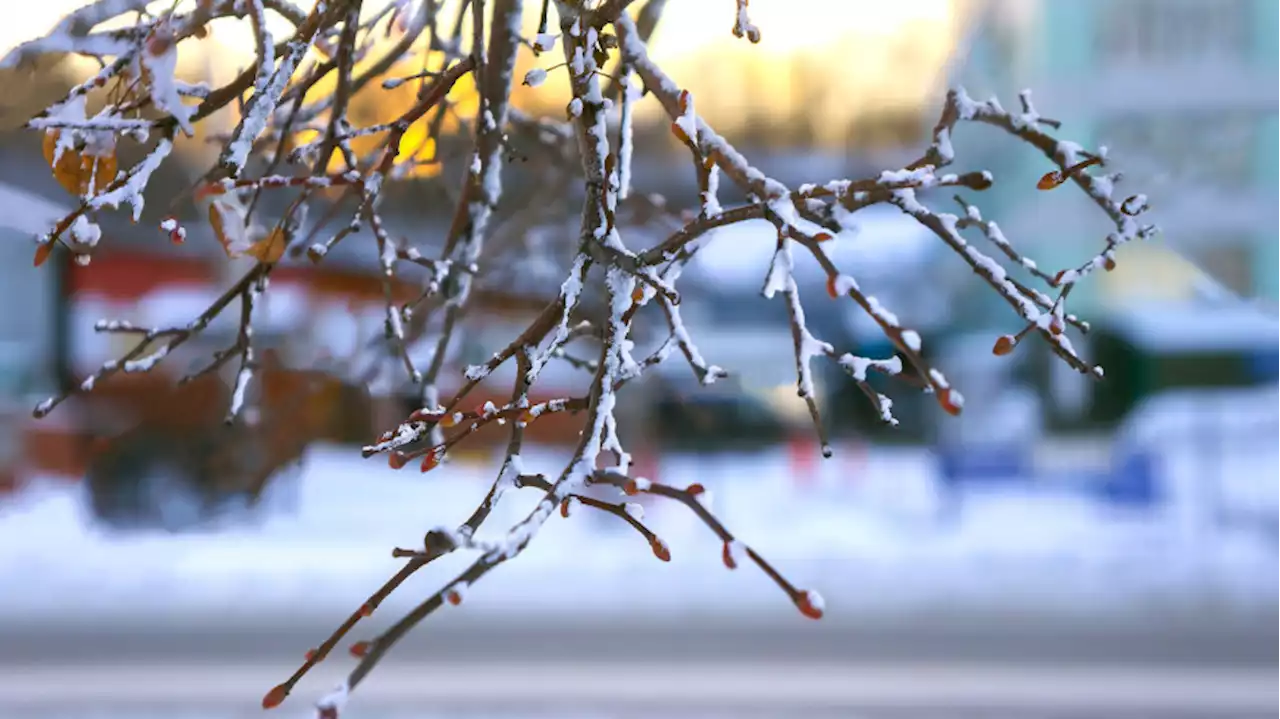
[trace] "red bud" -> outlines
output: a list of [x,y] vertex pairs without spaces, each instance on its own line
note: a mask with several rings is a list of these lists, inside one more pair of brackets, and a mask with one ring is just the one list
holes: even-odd
[[731,543],[727,541],[723,543],[722,558],[723,562],[728,569],[733,570],[737,568],[737,563],[733,556],[731,549]]
[[1116,263],[1114,259],[1108,256],[1104,258],[1104,269],[1109,272],[1112,271],[1116,268]]
[[1066,270],[1060,270],[1054,277],[1051,284],[1055,287],[1058,287],[1061,283],[1066,273]]
[[424,473],[429,471],[438,466],[443,455],[443,448],[434,448],[424,456],[420,471]]
[[836,286],[836,275],[832,275],[828,277],[826,284],[827,294],[833,299],[837,299],[839,296]]
[[34,257],[34,266],[37,267],[41,266],[48,258],[52,251],[54,243],[51,240],[50,242],[39,244]]
[[361,605],[359,612],[361,616],[366,617],[371,616],[374,610],[374,606],[368,602],[366,602]]
[[939,403],[946,412],[954,416],[958,416],[962,410],[962,401],[957,401],[958,395],[949,386],[940,390],[937,394]]
[[663,541],[657,537],[653,537],[650,541],[652,551],[657,558],[665,562],[669,562],[671,559],[670,551]]
[[706,491],[704,486],[699,483],[693,483],[688,486],[685,491],[690,495],[695,497],[702,494]]
[[403,469],[409,459],[407,455],[397,450],[388,454],[388,463],[390,467],[395,470]]
[[263,709],[271,709],[280,705],[288,695],[289,689],[286,685],[282,684],[271,689],[262,699],[262,705]]
[[795,604],[802,614],[811,619],[817,620],[823,618],[823,610],[813,602],[810,591],[801,591],[797,596],[795,600]]
[[349,653],[356,658],[363,658],[368,654],[370,647],[370,642],[361,640],[352,644],[349,649]]
[[820,243],[829,241],[835,238],[832,234],[825,232],[818,232],[812,237],[815,241]]
[[445,597],[449,604],[456,606],[462,602],[462,597],[460,593],[455,590],[451,589],[446,592]]

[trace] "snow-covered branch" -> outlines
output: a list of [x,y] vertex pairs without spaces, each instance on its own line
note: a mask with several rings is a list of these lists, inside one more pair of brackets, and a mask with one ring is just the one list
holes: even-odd
[[[930,393],[947,414],[961,413],[964,397],[925,357],[924,337],[858,283],[857,268],[839,268],[828,249],[843,240],[841,219],[873,204],[891,205],[927,228],[1012,309],[1010,332],[995,339],[993,353],[1005,356],[1033,333],[1076,370],[1100,379],[1103,372],[1077,355],[1068,336],[1089,326],[1066,309],[1072,288],[1091,273],[1114,268],[1121,246],[1154,235],[1145,194],[1119,196],[1104,153],[1055,137],[1061,123],[1042,117],[1025,90],[1013,112],[993,100],[976,102],[959,87],[949,92],[929,147],[917,162],[864,177],[815,179],[794,189],[764,173],[699,115],[697,100],[649,56],[648,44],[666,1],[558,1],[469,0],[447,18],[440,2],[318,0],[306,11],[285,0],[180,0],[164,7],[135,0],[98,0],[69,15],[48,34],[8,51],[0,68],[14,67],[47,53],[74,53],[99,60],[98,69],[26,124],[41,137],[50,171],[76,204],[35,242],[37,266],[59,251],[86,265],[103,239],[99,216],[125,207],[139,219],[152,177],[199,125],[219,110],[239,113],[189,197],[230,257],[252,259],[252,267],[185,327],[149,327],[104,319],[96,329],[137,338],[137,346],[34,409],[41,418],[74,392],[89,392],[115,374],[149,372],[239,300],[240,320],[232,346],[215,352],[193,376],[205,376],[237,360],[227,420],[247,414],[260,369],[252,322],[274,266],[303,255],[324,263],[339,243],[356,244],[377,263],[385,307],[377,337],[357,345],[373,359],[363,371],[336,366],[366,383],[388,366],[420,399],[419,407],[362,449],[364,456],[385,455],[390,466],[447,470],[454,449],[494,425],[508,431],[504,460],[484,496],[465,521],[427,531],[420,546],[393,550],[405,563],[262,701],[277,706],[306,674],[419,569],[454,551],[474,552],[474,562],[377,637],[350,646],[360,664],[319,707],[330,718],[393,645],[430,614],[461,602],[486,574],[522,553],[551,515],[582,505],[614,515],[637,530],[661,560],[671,552],[624,497],[645,492],[684,504],[723,541],[726,567],[754,561],[809,618],[822,617],[821,596],[798,588],[717,521],[700,486],[678,489],[633,476],[619,433],[618,398],[650,369],[679,353],[704,385],[733,373],[731,358],[704,358],[681,311],[681,270],[719,228],[764,219],[777,229],[777,249],[769,266],[760,268],[764,294],[785,303],[792,335],[797,388],[812,417],[823,455],[830,456],[814,385],[813,360],[832,362],[849,376],[884,422],[895,425],[892,399],[869,385],[872,371]],[[1113,225],[1099,253],[1065,269],[1038,266],[970,198],[998,181],[988,171],[946,172],[957,156],[951,133],[960,121],[988,124],[1037,149],[1049,163],[1035,193],[1073,184]],[[492,283],[525,273],[526,263],[557,269],[533,319],[487,360],[467,367],[454,366],[447,350],[479,313],[472,299]],[[674,141],[687,149],[698,190],[679,210],[634,188],[638,106],[651,98],[663,109]],[[462,162],[459,183],[446,185],[453,219],[442,238],[400,236],[389,226],[384,197],[394,183],[447,165]],[[180,51],[220,19],[241,21],[253,35],[254,61],[218,88],[185,83],[176,76]],[[874,321],[896,350],[887,357],[858,357],[817,336],[807,324],[804,300],[824,290],[832,301],[850,301]],[[551,415],[580,417],[582,434],[567,464],[528,468],[521,454],[528,426]],[[564,81],[571,97],[560,118],[536,118],[511,106],[512,87],[520,81],[531,88]],[[476,537],[506,493],[521,488],[544,493],[532,512],[485,542]],[[535,399],[551,362],[567,362],[589,375],[589,387],[578,395]],[[474,406],[476,388],[510,363],[516,370],[509,396]],[[804,286],[792,272],[795,251],[808,252],[826,275],[825,288]],[[518,53],[548,54],[559,44],[564,64],[514,77]],[[504,185],[504,164],[532,154],[533,190]],[[757,42],[746,0],[724,3],[735,13],[732,34]],[[959,215],[929,207],[927,190],[955,191]],[[408,348],[430,336],[435,350],[424,366],[415,365]],[[642,330],[658,325],[658,347],[633,357]],[[174,243],[184,242],[188,229],[171,216],[159,225]],[[532,253],[539,231],[567,239],[563,246]],[[564,198],[582,199],[575,230],[565,227]],[[536,35],[521,37],[526,9],[543,14]],[[747,199],[730,207],[721,182],[735,183]],[[370,104],[395,109],[372,120],[352,110]],[[586,495],[587,485],[621,492],[617,502]],[[655,225],[662,240],[645,242],[633,227]],[[128,145],[142,158],[126,169],[116,166]],[[273,38],[269,14],[286,19],[284,36]],[[308,209],[323,205],[321,222],[304,222]],[[405,269],[421,276],[405,298]]]

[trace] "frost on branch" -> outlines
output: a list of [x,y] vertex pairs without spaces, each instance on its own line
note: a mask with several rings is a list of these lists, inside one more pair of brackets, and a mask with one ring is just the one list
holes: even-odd
[[[774,582],[802,616],[818,619],[827,611],[818,592],[796,586],[713,515],[709,493],[699,484],[680,489],[634,475],[619,430],[618,399],[639,376],[676,354],[705,385],[731,373],[700,352],[681,314],[681,271],[720,227],[764,219],[776,228],[777,246],[770,265],[759,268],[763,294],[785,304],[791,329],[796,383],[828,456],[813,380],[813,362],[834,362],[860,388],[881,420],[896,425],[892,399],[869,384],[874,373],[931,394],[945,413],[960,414],[965,397],[924,355],[929,340],[859,284],[858,267],[837,267],[827,250],[841,235],[840,219],[874,204],[890,205],[923,225],[1010,308],[1010,328],[992,341],[992,352],[1003,357],[1037,335],[1070,367],[1099,379],[1103,373],[1076,354],[1070,337],[1089,328],[1066,307],[1073,288],[1095,271],[1113,269],[1124,244],[1155,235],[1144,193],[1121,195],[1105,154],[1056,137],[1060,124],[1042,116],[1024,90],[1015,111],[952,89],[921,159],[862,178],[820,178],[793,189],[763,173],[699,115],[696,99],[651,59],[646,46],[665,2],[648,0],[632,19],[630,1],[526,3],[521,0],[472,0],[452,19],[435,2],[319,0],[305,10],[283,0],[197,0],[173,3],[97,0],[0,59],[0,67],[13,67],[41,54],[70,52],[97,60],[99,69],[26,124],[40,136],[50,171],[77,205],[36,241],[35,264],[64,249],[85,264],[103,241],[99,215],[126,208],[138,220],[151,179],[173,150],[214,113],[235,108],[236,119],[190,196],[229,257],[244,258],[249,267],[203,312],[182,325],[145,327],[106,318],[94,329],[136,339],[134,347],[80,380],[72,392],[89,392],[118,374],[152,372],[233,305],[240,310],[237,336],[188,377],[228,369],[230,423],[248,413],[259,369],[252,327],[274,268],[288,257],[324,262],[339,243],[351,245],[377,263],[385,301],[381,330],[358,357],[334,367],[365,382],[391,368],[421,399],[420,407],[362,449],[398,468],[447,471],[454,448],[490,426],[507,436],[501,468],[472,512],[455,525],[425,530],[420,546],[393,548],[403,567],[365,599],[262,703],[280,705],[304,675],[341,643],[358,662],[342,686],[315,706],[318,716],[331,717],[395,643],[438,608],[462,604],[485,575],[523,552],[549,518],[596,510],[631,526],[660,562],[673,554],[629,497],[645,494],[682,504],[720,540],[727,569],[753,564]],[[948,172],[958,156],[952,133],[961,122],[988,124],[1043,155],[1046,174],[1026,192],[1080,190],[1112,223],[1096,254],[1070,267],[1042,268],[972,198],[997,181],[988,171]],[[555,269],[556,279],[535,318],[487,360],[464,368],[452,365],[445,350],[472,323],[471,298],[487,279],[525,274],[532,263]],[[435,250],[423,250],[430,237],[395,236],[381,214],[387,188],[423,169],[423,147],[459,146],[452,222]],[[671,141],[685,148],[699,191],[682,205],[697,209],[677,223],[663,202],[633,192],[634,124],[640,102],[655,103],[670,124]],[[212,88],[184,84],[174,75],[183,46],[220,19],[243,22],[254,38],[254,60],[228,84]],[[820,338],[808,327],[804,302],[850,302],[873,320],[897,351],[886,357],[861,357]],[[347,637],[417,570],[454,551],[470,554],[471,564],[378,634],[349,641]],[[552,416],[577,416],[583,431],[570,459],[562,465],[528,466],[522,454],[527,427]],[[581,196],[580,214],[559,262],[527,252],[538,229],[524,205],[552,204]],[[513,85],[539,92],[546,83],[562,83],[571,96],[562,117],[536,119],[510,107]],[[532,182],[543,193],[520,197],[504,184],[504,165],[530,148],[548,158]],[[522,521],[479,536],[494,508],[508,493],[529,491],[540,498]],[[550,364],[567,363],[589,380],[579,395],[534,397]],[[353,101],[409,89],[389,121],[360,122]],[[516,371],[505,399],[479,403],[470,398],[478,386],[506,367]],[[818,287],[801,284],[792,272],[795,252],[809,252],[827,277]],[[733,35],[759,41],[746,0],[724,1],[735,13]],[[517,54],[547,55],[558,47],[564,61],[515,76]],[[672,223],[655,244],[626,217],[649,209],[648,221]],[[432,332],[436,334],[430,360],[416,362],[407,348]],[[173,243],[185,242],[188,230],[171,215],[158,225]],[[950,212],[931,205],[930,191],[942,188],[955,199]],[[398,294],[408,269],[420,273],[416,297]],[[305,232],[308,207],[337,218]],[[64,393],[39,402],[33,413],[42,418],[68,397]],[[641,330],[657,327],[657,348],[640,354]],[[748,200],[726,207],[722,184],[734,184]],[[526,11],[542,16],[535,36],[521,35]],[[286,31],[278,38],[268,29],[268,15],[284,18]],[[121,147],[142,159],[121,168]],[[586,492],[591,487],[616,493],[615,502]],[[287,198],[267,211],[263,195]],[[474,87],[471,105],[459,98]]]

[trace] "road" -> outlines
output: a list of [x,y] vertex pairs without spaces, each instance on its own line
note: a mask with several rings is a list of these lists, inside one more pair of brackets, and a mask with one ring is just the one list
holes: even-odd
[[[1087,621],[1046,623],[1026,617],[990,617],[982,622],[929,616],[876,621],[747,623],[707,618],[697,622],[579,621],[512,618],[429,623],[398,647],[357,693],[349,715],[364,719],[434,719],[445,716],[539,719],[543,717],[851,717],[857,719],[924,719],[928,717],[1065,719],[1069,717],[1227,719],[1274,716],[1277,703],[1276,615],[1226,621],[1207,611],[1201,617],[1132,619],[1122,623]],[[325,627],[315,622],[263,617],[257,625],[201,625],[165,620],[109,626],[70,623],[0,627],[0,717],[7,719],[151,719],[233,719],[261,715],[255,700],[295,668],[303,652],[323,639]],[[335,654],[290,702],[302,710],[349,669],[352,661]]]

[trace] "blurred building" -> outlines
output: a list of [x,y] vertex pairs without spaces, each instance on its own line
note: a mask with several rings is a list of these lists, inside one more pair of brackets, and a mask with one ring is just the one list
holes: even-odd
[[[1277,116],[1277,3],[1270,0],[971,0],[969,33],[961,43],[952,79],[980,100],[996,95],[1006,107],[1016,107],[1016,91],[1030,87],[1039,112],[1064,123],[1059,135],[1093,149],[1103,146],[1125,176],[1116,193],[1146,193],[1151,200],[1151,218],[1163,229],[1159,241],[1121,255],[1162,299],[1190,296],[1195,282],[1185,263],[1167,257],[1172,249],[1237,294],[1274,301],[1277,297]],[[1053,167],[1039,153],[985,128],[967,129],[964,148],[981,153],[981,164],[996,173],[997,185],[982,198],[984,210],[1044,266],[1073,266],[1100,248],[1108,224],[1080,193],[1034,191],[1036,179]],[[1119,298],[1125,287],[1118,274],[1083,286],[1071,297],[1078,310]]]

